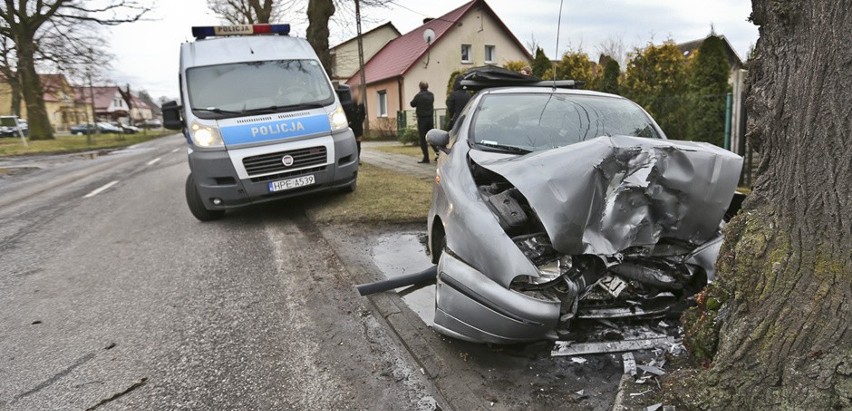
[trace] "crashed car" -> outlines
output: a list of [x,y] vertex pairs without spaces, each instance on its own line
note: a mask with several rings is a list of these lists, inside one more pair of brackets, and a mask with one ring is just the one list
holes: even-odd
[[713,267],[722,239],[719,227],[735,193],[742,165],[742,157],[707,143],[667,140],[663,131],[638,104],[619,96],[589,91],[558,88],[544,82],[510,87],[483,88],[469,101],[452,131],[430,130],[426,139],[440,151],[428,220],[428,248],[434,263],[438,264],[434,326],[439,333],[473,342],[508,344],[564,337],[572,320],[656,317],[684,306],[684,302],[713,279]]

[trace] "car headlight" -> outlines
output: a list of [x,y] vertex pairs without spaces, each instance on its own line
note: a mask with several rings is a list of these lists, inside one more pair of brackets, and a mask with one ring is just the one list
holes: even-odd
[[209,148],[223,146],[224,144],[221,135],[216,127],[207,126],[201,125],[197,123],[193,123],[190,128],[190,135],[195,145],[199,147]]
[[342,107],[338,105],[335,111],[329,114],[329,120],[331,125],[332,131],[336,131],[344,129],[348,127],[348,121]]

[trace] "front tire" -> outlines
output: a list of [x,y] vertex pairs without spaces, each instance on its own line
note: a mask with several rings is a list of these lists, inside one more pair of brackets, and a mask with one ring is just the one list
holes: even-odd
[[198,191],[196,183],[192,174],[190,173],[187,178],[185,188],[187,204],[193,216],[201,221],[211,221],[219,219],[223,217],[225,213],[224,210],[208,210],[204,205]]

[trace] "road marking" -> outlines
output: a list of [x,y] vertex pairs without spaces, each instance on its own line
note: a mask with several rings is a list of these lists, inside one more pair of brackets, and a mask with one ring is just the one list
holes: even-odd
[[156,163],[161,160],[161,157],[158,157],[146,163],[147,166],[150,166]]
[[181,149],[180,147],[178,148],[173,149],[170,153],[174,153],[179,151]]
[[119,182],[118,180],[105,184],[104,186],[94,190],[83,197],[84,198],[89,198],[99,194],[104,191],[108,189]]

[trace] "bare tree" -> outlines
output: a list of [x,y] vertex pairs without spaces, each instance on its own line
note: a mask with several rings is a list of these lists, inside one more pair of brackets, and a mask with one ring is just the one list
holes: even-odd
[[850,31],[837,28],[852,26],[852,14],[847,3],[830,0],[753,0],[752,21],[759,26],[760,35],[750,67],[748,139],[762,155],[756,185],[738,216],[726,228],[725,242],[717,266],[717,279],[699,300],[698,314],[685,323],[694,348],[703,349],[713,354],[706,362],[707,368],[689,374],[694,378],[673,378],[686,393],[682,396],[686,409],[813,410],[852,409],[852,219],[852,145],[849,138],[852,92]]
[[[0,36],[10,41],[13,46],[16,72],[21,94],[26,105],[31,137],[35,139],[53,139],[53,133],[46,110],[43,97],[43,88],[36,69],[38,61],[45,61],[57,63],[67,57],[69,50],[79,50],[78,46],[64,47],[73,44],[85,44],[85,40],[78,43],[68,41],[78,24],[115,25],[139,20],[150,9],[140,5],[134,0],[106,0],[94,4],[73,0],[17,0],[5,0],[0,6]],[[93,54],[96,43],[89,43]]]
[[231,24],[266,24],[278,21],[295,1],[295,0],[286,1],[266,0],[208,0],[208,5],[211,10]]
[[620,67],[627,67],[625,66],[627,59],[627,49],[623,39],[623,35],[610,35],[609,37],[596,47],[598,52],[602,55],[607,56],[616,61]]

